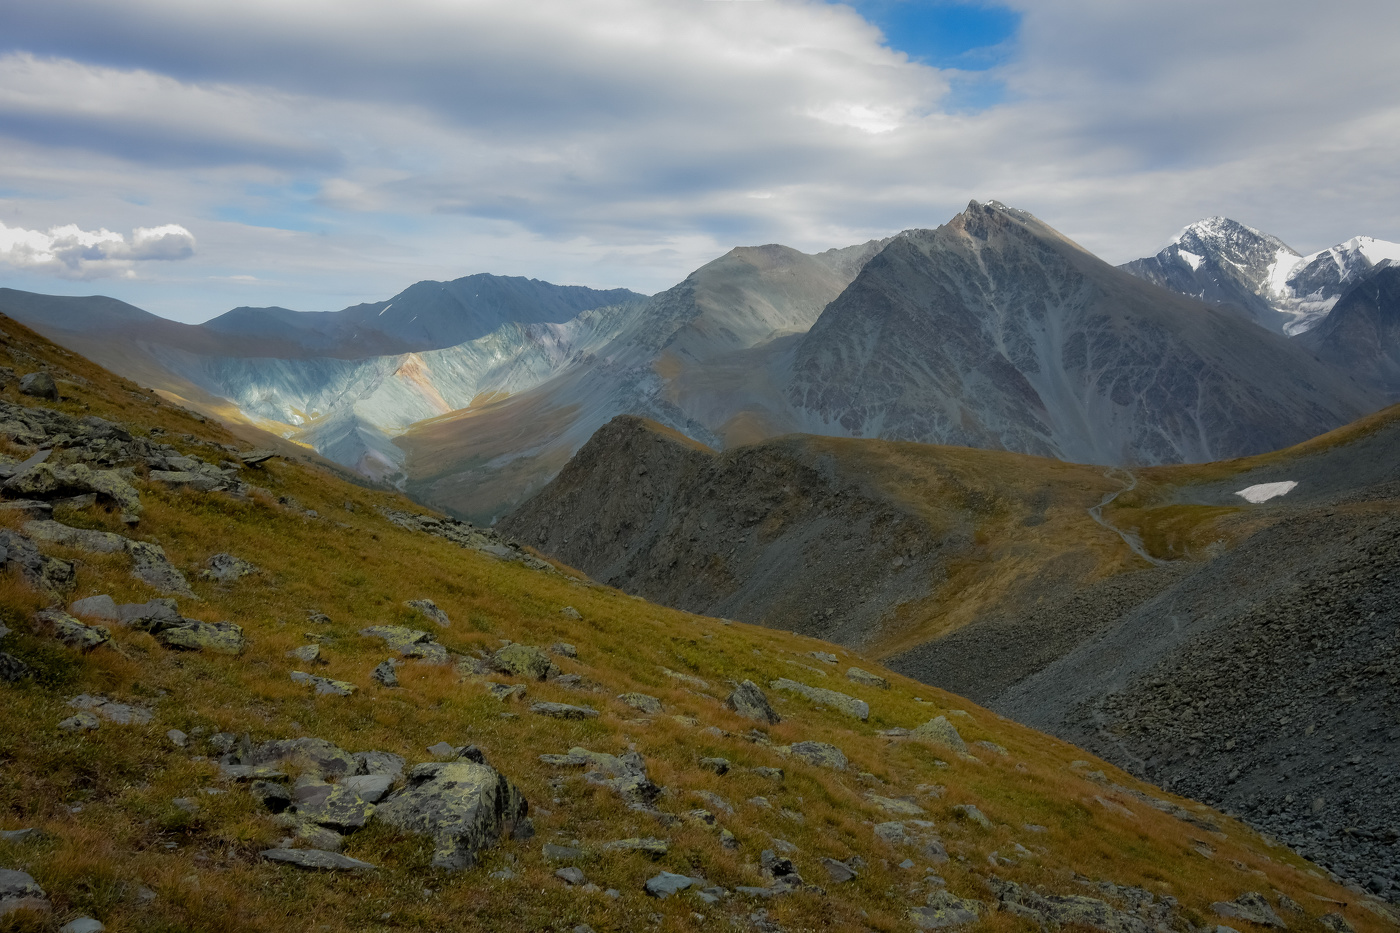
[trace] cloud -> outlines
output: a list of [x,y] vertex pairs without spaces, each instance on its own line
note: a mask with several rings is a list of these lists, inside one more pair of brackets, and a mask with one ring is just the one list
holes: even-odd
[[65,277],[87,279],[119,274],[132,274],[139,262],[184,260],[194,255],[196,239],[183,226],[172,224],[151,228],[136,228],[129,240],[121,234],[105,229],[89,231],[72,224],[53,227],[46,231],[9,227],[0,221],[0,264],[18,268],[49,271]]

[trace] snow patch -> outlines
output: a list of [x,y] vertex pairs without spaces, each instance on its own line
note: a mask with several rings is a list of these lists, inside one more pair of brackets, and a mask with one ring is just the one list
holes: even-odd
[[1204,260],[1204,257],[1180,248],[1178,248],[1178,254],[1183,260],[1189,264],[1193,271],[1196,271]]
[[1262,503],[1274,498],[1286,495],[1299,484],[1295,481],[1277,482],[1253,485],[1238,491],[1234,494],[1242,497],[1247,501],[1253,503]]

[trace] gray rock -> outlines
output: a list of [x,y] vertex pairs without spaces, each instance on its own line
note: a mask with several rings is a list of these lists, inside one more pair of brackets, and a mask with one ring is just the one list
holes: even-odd
[[246,561],[227,553],[219,553],[210,557],[206,563],[207,568],[199,573],[201,579],[227,584],[235,582],[244,577],[258,574],[262,572],[260,568]]
[[431,746],[427,747],[426,751],[439,758],[454,760],[460,757],[464,747],[459,747],[443,741]]
[[781,782],[785,777],[784,769],[765,766],[757,766],[749,769],[751,773],[764,778]]
[[1256,892],[1245,892],[1231,902],[1215,902],[1210,906],[1217,915],[1231,919],[1241,919],[1264,926],[1279,928],[1285,928],[1286,924],[1278,916],[1264,896]]
[[205,651],[222,654],[239,655],[246,648],[247,642],[242,627],[230,622],[211,623],[192,619],[184,619],[176,624],[164,625],[154,630],[154,636],[161,645],[172,650],[195,651]]
[[58,725],[59,730],[69,732],[92,731],[100,728],[100,722],[96,716],[90,712],[84,711],[61,721]]
[[727,759],[716,757],[706,757],[699,760],[700,767],[722,776],[728,773],[731,769],[731,764]]
[[866,702],[842,693],[824,688],[810,686],[784,678],[770,682],[770,688],[799,695],[815,703],[830,707],[862,721],[867,721],[869,716],[869,707]]
[[363,775],[386,775],[394,779],[401,777],[406,763],[404,758],[395,754],[379,751],[355,752],[352,757],[356,765],[356,773]]
[[578,659],[578,651],[575,645],[562,642],[556,642],[550,646],[548,650],[552,654],[573,659]]
[[619,695],[617,699],[632,708],[649,715],[661,714],[663,707],[659,699],[648,695],[634,692]]
[[387,659],[373,669],[370,676],[375,683],[387,688],[396,688],[400,686],[396,673],[396,665],[394,659]]
[[324,777],[339,777],[359,773],[360,761],[354,756],[324,739],[312,737],[295,739],[270,741],[262,744],[252,751],[250,765],[256,766],[277,764],[300,770],[307,770]]
[[446,648],[436,643],[435,636],[428,632],[397,626],[380,625],[362,629],[359,634],[381,639],[393,650],[397,651],[402,657],[414,658],[436,663],[448,663],[449,657]]
[[302,869],[328,871],[370,871],[378,869],[374,865],[333,852],[314,849],[278,849],[264,850],[261,854],[266,859],[295,866]]
[[62,610],[46,610],[36,614],[36,620],[48,626],[52,631],[56,639],[68,647],[84,652],[89,652],[111,641],[110,629],[100,626],[89,626],[61,611]]
[[759,687],[750,680],[745,680],[726,698],[725,705],[741,716],[771,725],[780,722],[780,717],[774,711]]
[[531,705],[531,712],[553,718],[570,719],[580,719],[597,718],[600,714],[594,709],[566,704],[549,702],[538,702]]
[[606,843],[601,847],[607,851],[622,851],[639,852],[654,858],[659,858],[665,856],[669,850],[668,842],[660,839],[649,837],[643,838],[631,837]]
[[834,665],[838,663],[838,659],[836,655],[831,653],[825,652],[813,651],[808,653],[809,656],[824,663],[830,664]]
[[93,918],[85,916],[74,919],[60,928],[58,933],[103,933],[107,929],[101,922]]
[[451,623],[447,614],[430,599],[407,600],[406,605],[419,612],[439,627],[446,628],[450,627]]
[[830,880],[834,883],[840,884],[854,880],[858,875],[847,863],[824,857],[820,861]]
[[74,601],[68,609],[73,615],[99,619],[106,621],[123,621],[114,600],[108,595],[98,595]]
[[891,798],[867,792],[866,797],[879,808],[889,813],[904,816],[918,816],[924,813],[924,809],[911,801],[895,798]]
[[171,564],[163,549],[158,544],[136,541],[130,541],[126,547],[133,560],[132,576],[168,596],[176,596],[194,598],[194,594],[183,574]]
[[82,694],[69,700],[68,705],[73,708],[91,711],[101,718],[114,723],[144,725],[152,721],[153,715],[150,711],[144,708],[112,701],[104,697],[97,697]]
[[266,809],[275,814],[285,811],[292,803],[292,796],[285,787],[278,783],[264,780],[259,780],[252,783],[249,787],[250,792]]
[[33,877],[23,871],[0,868],[0,919],[12,912],[24,910],[38,912],[47,912],[51,910],[51,906],[44,891],[35,881]]
[[154,631],[172,624],[178,624],[184,621],[179,611],[175,600],[168,598],[155,598],[145,603],[133,604],[120,604],[116,606],[117,620],[123,624],[145,631]]
[[516,643],[499,648],[488,661],[494,670],[507,674],[541,681],[560,673],[559,669],[544,651],[536,647]]
[[23,375],[19,381],[19,390],[22,394],[34,397],[47,399],[55,402],[59,401],[59,391],[56,382],[48,372],[39,371]]
[[346,697],[355,693],[358,689],[356,685],[352,683],[312,675],[299,671],[292,671],[289,676],[292,681],[312,686],[317,695],[329,695]]
[[581,620],[582,616],[577,609],[571,606],[565,606],[560,609],[560,614],[573,620]]
[[830,744],[812,741],[807,741],[794,744],[788,749],[793,756],[815,765],[840,770],[846,770],[849,763],[847,758],[841,750]]
[[320,645],[316,644],[309,644],[291,650],[285,653],[287,657],[309,664],[320,663],[325,663],[322,657],[322,650]]
[[19,681],[31,675],[31,670],[28,665],[8,653],[0,652],[0,682],[14,683]]
[[4,831],[0,831],[0,841],[16,844],[39,840],[43,836],[43,832],[33,827],[16,830]]
[[914,729],[911,734],[911,738],[950,748],[957,752],[967,754],[967,748],[966,744],[956,729],[945,716],[941,715]]
[[697,879],[683,875],[664,871],[644,882],[644,890],[651,896],[663,899],[673,894],[678,893],[698,884],[702,883]]
[[527,802],[516,787],[490,765],[469,761],[459,761],[434,766],[432,773],[411,772],[408,785],[376,808],[375,817],[402,830],[432,837],[435,844],[433,866],[450,869],[464,869],[474,864],[478,853],[506,834],[515,832],[526,824]]
[[0,529],[0,566],[15,566],[28,584],[50,595],[54,596],[71,588],[76,577],[72,563],[41,554],[31,538],[6,529]]
[[587,883],[587,879],[584,873],[579,868],[570,866],[556,870],[553,875],[561,880],[570,885],[582,885]]
[[577,860],[582,857],[583,853],[581,849],[571,846],[565,846],[547,843],[542,846],[542,853],[545,860],[549,862],[565,862]]
[[953,809],[955,813],[968,820],[975,823],[983,828],[990,829],[993,825],[989,818],[984,814],[974,805],[955,805]]
[[527,692],[525,684],[511,684],[489,683],[486,688],[492,697],[502,702],[507,702],[524,698]]
[[862,685],[876,687],[882,689],[889,689],[890,685],[888,679],[853,666],[846,671],[847,678],[853,682]]
[[1340,914],[1336,913],[1327,913],[1318,918],[1319,923],[1334,933],[1355,933],[1354,928],[1346,918]]
[[987,907],[983,902],[971,899],[958,898],[945,890],[938,890],[928,896],[927,906],[911,909],[908,916],[917,930],[943,929],[965,925],[976,922]]
[[[326,785],[323,793],[320,788],[313,788],[313,794],[304,799],[297,799],[297,815],[343,835],[351,833],[365,826],[375,809],[372,802],[364,798],[360,793],[354,777],[350,777],[335,785]],[[294,790],[294,796],[303,788],[298,788]],[[383,790],[388,790],[386,782]]]

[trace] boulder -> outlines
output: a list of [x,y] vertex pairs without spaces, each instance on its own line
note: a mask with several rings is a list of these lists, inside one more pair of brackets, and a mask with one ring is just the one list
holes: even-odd
[[963,754],[967,754],[967,745],[955,728],[945,716],[941,715],[914,729],[911,734],[911,738],[946,747]]
[[23,528],[24,532],[35,540],[97,554],[118,553],[126,550],[130,540],[119,534],[88,529],[75,528],[53,520],[47,519],[26,522]]
[[469,868],[474,864],[480,851],[492,845],[503,835],[513,833],[525,827],[528,804],[518,789],[488,764],[468,761],[440,764],[429,771],[414,770],[409,776],[409,785],[378,806],[374,817],[401,830],[430,836],[436,844],[432,864],[437,867],[455,870]]
[[51,906],[45,893],[32,876],[22,871],[0,868],[0,917],[19,911],[47,912],[51,910]]
[[537,702],[531,705],[531,712],[553,718],[570,719],[583,719],[596,718],[600,715],[598,711],[591,708],[551,702]]
[[348,778],[337,785],[328,785],[325,793],[315,795],[312,799],[297,803],[297,815],[341,834],[347,834],[364,827],[375,809],[372,802],[365,799],[353,782],[355,778]]
[[637,693],[626,693],[618,696],[617,699],[632,708],[649,715],[661,714],[663,708],[659,699],[645,694]]
[[168,596],[195,597],[184,575],[172,565],[160,545],[148,542],[130,541],[126,547],[133,560],[132,576]]
[[711,771],[721,776],[726,775],[731,769],[731,763],[726,759],[718,757],[704,757],[699,760],[699,765],[703,769]]
[[46,610],[36,614],[36,619],[52,630],[56,639],[68,647],[84,652],[89,652],[111,641],[111,630],[101,626],[90,626],[68,615],[60,610]]
[[448,653],[445,647],[436,643],[435,638],[431,633],[400,626],[379,625],[362,629],[359,634],[380,639],[392,650],[397,652],[403,657],[419,659],[435,663],[446,663],[449,659]]
[[879,808],[895,815],[908,816],[919,816],[925,812],[923,808],[912,802],[896,798],[886,797],[867,792],[866,797]]
[[266,809],[275,814],[281,813],[290,807],[293,799],[287,789],[280,784],[272,781],[260,780],[252,782],[249,788],[250,792]]
[[42,371],[21,375],[19,382],[19,390],[22,394],[57,402],[60,398],[57,384],[50,373]]
[[838,884],[845,883],[853,880],[859,875],[847,863],[824,857],[820,861],[831,882]]
[[5,652],[0,652],[0,682],[13,683],[20,681],[31,674],[29,666],[19,659]]
[[352,790],[368,803],[375,804],[382,800],[392,787],[396,776],[389,774],[364,774],[346,777],[340,783],[339,787]]
[[379,775],[388,776],[394,779],[401,777],[406,763],[404,758],[395,754],[380,751],[354,752],[353,759],[357,767],[357,773],[361,775]]
[[16,567],[27,584],[51,596],[66,591],[72,587],[75,577],[73,563],[42,555],[31,539],[24,535],[5,529],[0,529],[0,567]]
[[288,675],[292,681],[301,684],[312,686],[316,695],[326,695],[347,697],[353,695],[358,689],[354,683],[316,676],[300,671],[293,671]]
[[207,569],[200,572],[199,577],[203,579],[226,584],[234,582],[244,577],[262,573],[261,569],[249,562],[227,553],[219,553],[210,557],[206,562]]
[[664,871],[644,882],[644,889],[648,895],[662,899],[696,885],[703,884],[701,880],[680,874]]
[[842,693],[824,688],[810,686],[784,678],[770,682],[770,688],[799,695],[813,702],[836,709],[844,714],[867,722],[869,715],[869,707],[866,702]]
[[210,623],[197,620],[184,619],[180,624],[161,628],[155,632],[156,640],[165,647],[174,650],[203,651],[233,655],[241,654],[248,642],[240,626],[229,622]]
[[450,627],[451,623],[447,614],[430,599],[407,600],[406,605],[411,608],[416,610],[439,627],[446,628]]
[[1212,910],[1219,916],[1231,919],[1241,919],[1264,926],[1283,928],[1287,925],[1282,921],[1264,896],[1256,892],[1245,892],[1231,902],[1216,902],[1211,905]]
[[328,741],[313,737],[265,742],[252,751],[250,764],[257,766],[286,763],[292,766],[308,769],[324,777],[338,777],[351,775],[360,772],[361,762],[354,756]]
[[330,871],[368,871],[377,870],[375,865],[334,852],[312,849],[290,849],[278,848],[263,851],[261,855],[266,859],[309,870]]
[[742,716],[771,725],[780,722],[780,717],[774,711],[759,687],[750,680],[745,680],[737,686],[725,701],[726,706]]
[[920,930],[941,929],[962,926],[976,922],[985,910],[987,905],[980,901],[958,897],[945,890],[938,890],[928,896],[925,907],[911,909],[908,916],[915,928]]
[[387,688],[395,688],[399,686],[399,682],[397,678],[395,660],[388,659],[373,668],[370,677],[376,683]]
[[98,595],[74,601],[69,607],[69,612],[76,616],[81,616],[109,621],[122,621],[115,602],[110,595]]
[[517,643],[505,646],[493,653],[489,661],[492,668],[501,673],[543,681],[549,677],[556,676],[560,673],[559,669],[545,652],[537,647]]
[[846,770],[849,763],[847,758],[841,750],[830,744],[812,741],[807,741],[793,744],[788,750],[794,756],[817,766],[830,768],[836,770]]
[[876,687],[882,689],[889,689],[890,685],[888,679],[853,666],[846,671],[847,678],[853,682],[862,685]]

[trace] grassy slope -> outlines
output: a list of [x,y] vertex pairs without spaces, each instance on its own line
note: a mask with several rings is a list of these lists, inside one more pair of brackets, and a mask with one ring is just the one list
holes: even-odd
[[[565,930],[584,922],[600,931],[646,929],[653,913],[664,915],[660,929],[713,929],[762,905],[788,930],[901,930],[911,874],[892,866],[903,857],[874,839],[870,824],[889,818],[865,800],[862,780],[792,761],[741,738],[751,725],[720,706],[727,679],[791,676],[863,697],[873,708],[867,725],[797,700],[776,703],[785,720],[770,731],[774,741],[825,740],[841,747],[884,795],[915,794],[919,784],[946,785],[943,797],[920,796],[956,859],[940,869],[954,893],[982,898],[989,854],[1021,842],[1038,853],[998,875],[1078,894],[1071,872],[1176,895],[1195,923],[1209,920],[1208,904],[1250,890],[1284,890],[1315,916],[1355,898],[1243,826],[1220,818],[1228,838],[1216,838],[1127,797],[1117,799],[1130,816],[1095,801],[1114,796],[1067,767],[1084,752],[894,674],[888,692],[849,684],[837,673],[823,680],[785,663],[818,649],[878,671],[839,648],[778,632],[670,611],[561,574],[543,574],[391,526],[375,507],[413,508],[399,497],[355,487],[311,463],[279,461],[247,479],[324,516],[310,519],[261,493],[248,503],[139,482],[147,514],[134,535],[158,541],[189,576],[211,553],[228,550],[267,570],[230,588],[194,581],[200,600],[181,603],[188,616],[243,625],[252,645],[240,658],[168,653],[146,635],[114,627],[114,643],[84,657],[31,632],[30,615],[43,601],[15,578],[0,581],[0,618],[14,630],[3,646],[39,671],[37,681],[0,687],[0,828],[42,827],[45,842],[0,845],[0,866],[29,870],[49,893],[57,909],[47,928],[82,912],[97,916],[112,930]],[[346,853],[384,866],[372,877],[310,875],[260,861],[256,855],[283,835],[244,790],[219,783],[215,766],[170,746],[163,734],[171,729],[250,732],[255,740],[317,734],[354,751],[381,748],[420,762],[435,742],[477,743],[531,800],[539,837],[497,847],[478,868],[457,875],[432,872],[426,842],[375,826],[349,838]],[[562,639],[579,647],[579,661],[561,664],[602,686],[596,694],[531,683],[530,698],[589,703],[604,715],[581,723],[541,719],[517,704],[510,719],[479,683],[460,682],[452,669],[413,664],[400,668],[401,690],[378,689],[367,675],[387,655],[381,644],[355,634],[368,623],[418,623],[402,603],[432,597],[454,620],[439,640],[455,651],[496,647],[501,637],[543,646]],[[660,806],[676,814],[704,804],[689,792],[710,789],[736,804],[737,816],[719,818],[742,842],[738,852],[722,849],[713,831],[688,826],[669,830],[571,775],[557,796],[537,755],[579,746],[618,753],[635,744],[669,794]],[[712,909],[683,897],[654,902],[639,891],[643,880],[660,869],[704,874],[720,885],[762,884],[755,862],[776,836],[798,845],[797,866],[810,881],[825,881],[816,859],[863,854],[871,867],[850,884],[753,906],[737,898]],[[0,319],[10,344],[88,381],[67,387],[62,409],[227,443],[223,429],[191,418]],[[672,851],[657,864],[640,855],[594,854],[581,864],[591,879],[624,892],[618,900],[565,888],[539,854],[541,842],[580,840],[585,847],[636,834],[667,836]],[[1011,753],[938,767],[934,748],[878,737],[883,727],[916,725],[949,708],[968,709],[971,718],[955,720],[968,740],[991,739]],[[151,704],[153,723],[72,736],[55,729],[80,691]],[[351,698],[317,697],[288,681],[288,650],[306,643],[305,631],[322,636],[330,664],[315,673],[356,682],[361,691]],[[74,598],[106,592],[123,602],[157,595],[129,577],[126,557],[65,554],[82,559]],[[721,778],[696,765],[706,755],[788,769],[780,787],[738,769]],[[663,700],[667,714],[645,723],[611,697],[634,689]],[[123,532],[115,516],[96,510],[58,516],[69,523]],[[975,803],[997,824],[990,831],[956,818],[954,804]],[[663,675],[661,666],[703,677],[712,689],[693,693]],[[1008,914],[993,914],[982,926],[994,930],[1030,929]],[[1382,929],[1376,917],[1352,906],[1344,912],[1359,929]],[[174,797],[198,798],[202,810],[192,818],[170,803]],[[512,882],[489,881],[488,873],[510,863],[519,874]],[[1206,838],[1217,852],[1213,860],[1194,853],[1191,840]],[[1151,789],[1096,761],[1121,785]],[[765,811],[742,801],[766,795],[776,808]],[[330,615],[328,626],[307,623],[310,610]],[[158,895],[147,905],[137,898],[142,884]],[[804,815],[800,823],[779,815],[783,806]],[[1311,921],[1290,920],[1293,929],[1322,929]],[[1022,831],[1025,822],[1046,826],[1043,835]],[[568,604],[580,610],[580,621],[559,613]]]

